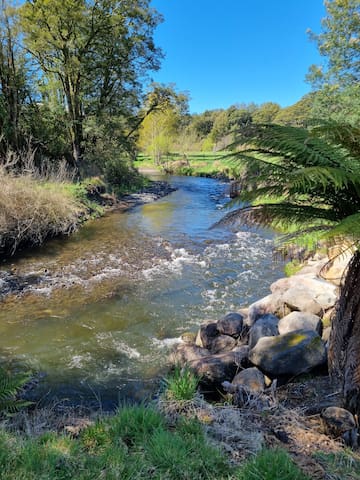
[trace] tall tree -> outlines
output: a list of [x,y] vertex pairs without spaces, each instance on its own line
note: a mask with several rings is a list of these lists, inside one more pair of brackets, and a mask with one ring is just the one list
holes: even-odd
[[20,147],[20,128],[19,124],[21,109],[24,103],[26,95],[26,87],[24,65],[24,60],[21,56],[16,46],[18,42],[18,36],[14,20],[15,10],[9,6],[5,0],[1,0],[0,9],[0,122],[1,130],[5,144],[4,149],[9,147],[17,151]]
[[84,123],[91,114],[104,121],[104,115],[127,114],[138,105],[141,88],[141,80],[146,71],[157,69],[160,53],[154,44],[152,34],[160,19],[156,12],[150,8],[150,0],[27,0],[20,9],[21,24],[24,35],[24,43],[45,77],[53,74],[59,79],[64,95],[69,137],[72,147],[72,160],[77,169],[83,160],[84,146]]
[[[339,121],[349,121],[349,117],[356,124],[360,118],[359,105],[360,89],[360,0],[325,0],[326,16],[322,21],[322,31],[319,35],[309,31],[310,38],[316,42],[318,49],[324,60],[323,65],[311,65],[307,79],[320,94],[315,97],[314,114],[318,117],[332,118]],[[357,105],[358,113],[354,114],[354,105]]]

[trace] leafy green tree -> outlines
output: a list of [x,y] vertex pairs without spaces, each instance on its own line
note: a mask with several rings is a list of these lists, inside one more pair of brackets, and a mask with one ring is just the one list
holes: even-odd
[[282,124],[280,125],[298,126],[302,127],[306,126],[312,116],[314,102],[317,95],[313,92],[306,95],[293,105],[280,109],[272,120],[273,123]]
[[312,115],[318,118],[331,118],[336,121],[358,123],[359,119],[360,75],[360,0],[326,0],[325,4],[327,15],[322,21],[322,31],[319,35],[309,31],[310,38],[316,42],[320,53],[325,58],[322,66],[312,65],[309,70],[308,80],[318,92]]
[[9,148],[13,150],[18,150],[22,147],[23,140],[21,132],[21,117],[27,97],[27,91],[25,67],[25,61],[24,57],[17,46],[19,42],[19,35],[15,23],[15,13],[14,9],[10,7],[6,1],[2,0],[0,6],[0,124],[2,137],[1,142],[3,145],[1,153],[4,155],[5,151]]
[[234,146],[242,148],[234,155],[242,165],[242,180],[239,201],[247,203],[226,216],[224,221],[237,221],[273,227],[284,232],[283,242],[287,244],[296,242],[308,248],[316,248],[319,242],[338,243],[342,249],[345,240],[355,252],[342,289],[337,311],[333,324],[329,359],[333,370],[343,378],[345,403],[352,411],[360,413],[360,355],[358,346],[360,341],[360,139],[360,130],[354,127],[327,123],[311,130],[279,125],[250,125],[237,139]]
[[83,160],[84,148],[84,125],[89,117],[95,117],[100,125],[108,121],[109,117],[130,117],[138,106],[141,89],[141,79],[147,71],[157,69],[160,52],[154,45],[152,34],[160,18],[150,6],[149,0],[99,0],[95,2],[88,0],[27,0],[19,10],[25,46],[41,70],[46,81],[51,76],[56,76],[63,95],[69,138],[72,148],[72,158],[74,166],[78,169]]
[[272,123],[277,115],[281,109],[280,105],[274,102],[266,102],[259,106],[259,108],[252,114],[252,118],[254,122],[259,123]]
[[177,93],[174,85],[162,86],[155,84],[152,90],[148,93],[147,100],[143,109],[145,113],[142,116],[142,123],[139,135],[138,145],[140,149],[153,157],[155,164],[160,165],[163,156],[168,154],[174,147],[176,140],[186,123],[188,108],[188,96],[184,93]]

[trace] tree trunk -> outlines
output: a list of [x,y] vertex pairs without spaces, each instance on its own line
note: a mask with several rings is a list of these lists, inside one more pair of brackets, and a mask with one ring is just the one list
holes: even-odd
[[332,323],[332,330],[330,338],[329,355],[329,364],[331,373],[341,378],[343,385],[344,406],[354,413],[360,414],[360,252],[356,251],[349,264],[345,279],[341,288],[340,295],[337,305],[336,311]]

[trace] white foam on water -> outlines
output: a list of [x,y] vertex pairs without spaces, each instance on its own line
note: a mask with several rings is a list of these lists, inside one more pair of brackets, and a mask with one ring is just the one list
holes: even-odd
[[181,338],[181,337],[168,338],[160,339],[154,337],[150,339],[154,346],[156,346],[158,348],[168,348],[183,342]]

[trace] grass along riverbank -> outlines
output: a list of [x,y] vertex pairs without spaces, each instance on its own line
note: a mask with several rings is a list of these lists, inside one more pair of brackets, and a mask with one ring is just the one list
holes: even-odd
[[223,176],[229,178],[233,176],[234,168],[234,164],[228,156],[230,152],[192,152],[184,154],[182,153],[174,152],[163,156],[159,165],[156,165],[151,157],[142,154],[138,156],[134,167],[141,169],[156,169],[174,174],[192,176],[203,176],[216,177]]

